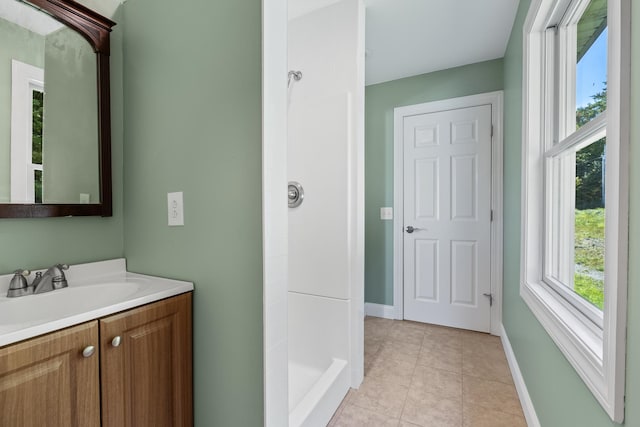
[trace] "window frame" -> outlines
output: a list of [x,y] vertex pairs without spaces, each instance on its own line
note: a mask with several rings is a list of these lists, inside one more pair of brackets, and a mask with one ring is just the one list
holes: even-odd
[[[558,293],[566,299],[600,329],[604,326],[602,311],[570,289],[574,284],[575,261],[574,263],[575,231],[575,178],[576,172],[575,154],[582,148],[596,142],[606,135],[607,114],[605,110],[588,123],[548,149],[544,152],[545,186],[545,236],[546,248],[543,263],[543,280]],[[553,191],[560,186],[560,191]]]
[[11,188],[10,203],[35,203],[34,180],[34,173],[36,169],[42,171],[44,166],[32,163],[33,141],[32,137],[33,115],[33,91],[44,92],[44,69],[27,64],[14,59],[12,63],[11,129],[11,167],[10,176]]
[[[520,295],[613,421],[622,422],[624,418],[626,311],[628,253],[628,184],[630,52],[630,0],[608,0],[608,56],[607,111],[569,135],[567,130],[575,128],[575,112],[560,106],[575,105],[575,100],[568,102],[575,93],[575,83],[562,80],[575,65],[559,59],[568,52],[558,52],[558,37],[576,37],[562,28],[562,24],[581,15],[587,1],[553,0],[532,0],[523,30],[523,107],[521,277]],[[547,254],[550,242],[548,238],[550,182],[547,169],[549,157],[580,143],[582,137],[601,133],[605,125],[607,138],[606,153],[607,162],[605,204],[607,211],[605,222],[605,299],[600,321],[596,309],[591,313],[584,307],[571,303],[559,293],[557,287],[549,284]],[[563,72],[554,75],[558,59]],[[549,22],[560,22],[558,28],[549,28]],[[572,45],[565,40],[559,47]],[[570,166],[563,173],[570,173]]]

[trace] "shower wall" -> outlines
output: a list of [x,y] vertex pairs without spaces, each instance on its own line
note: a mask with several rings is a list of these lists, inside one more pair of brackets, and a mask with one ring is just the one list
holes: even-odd
[[[289,210],[288,287],[290,293],[303,294],[336,300],[334,307],[343,307],[345,323],[324,334],[346,335],[344,353],[348,358],[352,386],[358,386],[362,378],[362,364],[363,274],[364,214],[364,8],[360,0],[343,0],[289,20],[288,26],[288,54],[289,70],[302,71],[302,79],[290,83],[288,104],[288,130],[287,173],[289,181],[299,181],[305,189],[303,205]],[[290,324],[289,347],[290,358],[299,354]]]
[[344,93],[320,98],[313,98],[292,104],[289,114],[288,174],[290,180],[298,181],[303,185],[305,193],[304,202],[297,208],[291,209],[289,215],[289,290],[297,292],[342,299],[350,299],[350,205],[351,167],[349,153],[352,140],[350,133],[349,95]]

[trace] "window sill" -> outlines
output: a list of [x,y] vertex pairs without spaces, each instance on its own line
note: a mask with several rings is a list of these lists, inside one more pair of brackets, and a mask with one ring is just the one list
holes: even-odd
[[561,297],[541,283],[526,281],[521,287],[520,295],[564,355],[603,407],[611,414],[614,406],[612,395],[609,391],[604,358],[604,343],[602,331],[593,324],[588,318],[564,301]]

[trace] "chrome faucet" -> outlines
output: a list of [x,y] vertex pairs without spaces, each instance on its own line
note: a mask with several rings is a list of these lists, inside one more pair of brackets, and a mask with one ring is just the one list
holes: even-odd
[[44,273],[38,272],[31,285],[28,285],[27,278],[31,273],[27,270],[16,270],[12,279],[7,293],[7,297],[16,297],[47,292],[63,288],[68,286],[64,270],[68,270],[69,266],[65,264],[56,264],[45,271]]

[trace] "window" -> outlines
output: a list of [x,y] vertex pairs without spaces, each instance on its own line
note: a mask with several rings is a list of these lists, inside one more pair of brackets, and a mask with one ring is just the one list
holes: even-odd
[[544,36],[548,39],[545,62],[545,80],[557,90],[548,95],[552,103],[544,113],[552,125],[551,134],[544,147],[544,179],[546,183],[545,205],[546,209],[545,233],[546,245],[544,264],[544,281],[568,302],[600,327],[602,327],[602,305],[604,298],[604,228],[603,169],[606,134],[607,0],[580,1],[571,2],[559,17],[551,20]]
[[521,296],[614,421],[622,422],[624,410],[624,366],[626,309],[628,169],[628,75],[628,65],[629,0],[532,0],[524,31],[523,227],[522,232]]
[[12,96],[11,119],[11,203],[42,203],[43,193],[42,186],[43,166],[42,155],[43,133],[44,83],[44,71],[40,68],[14,60],[12,60]]
[[[32,90],[31,130],[31,165],[33,183],[34,199],[34,203],[42,203],[42,179],[43,169],[42,154],[43,132],[42,134],[43,124],[44,94],[40,87]],[[31,182],[31,175],[29,180]]]

